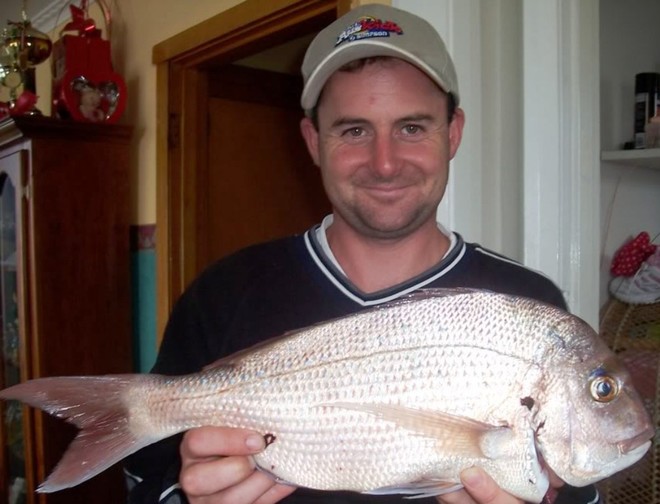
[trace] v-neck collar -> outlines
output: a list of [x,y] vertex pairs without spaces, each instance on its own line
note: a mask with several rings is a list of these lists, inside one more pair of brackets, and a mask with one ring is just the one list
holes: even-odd
[[359,289],[348,279],[332,252],[327,239],[326,230],[332,224],[333,216],[328,214],[323,221],[306,232],[304,236],[306,247],[311,257],[320,270],[333,285],[346,296],[362,306],[370,306],[393,300],[411,292],[424,287],[447,273],[458,263],[465,253],[466,247],[460,235],[447,231],[438,223],[440,230],[450,239],[450,246],[441,261],[431,268],[407,281],[373,293],[364,293]]

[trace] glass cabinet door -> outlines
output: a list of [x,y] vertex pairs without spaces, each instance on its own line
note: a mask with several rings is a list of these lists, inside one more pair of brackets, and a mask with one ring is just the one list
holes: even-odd
[[[17,204],[17,190],[16,183],[20,165],[20,152],[0,159],[0,388],[4,388],[20,382],[25,375],[23,349],[19,320],[19,294],[17,261],[19,249],[18,229],[20,225],[18,221],[20,210]],[[24,408],[16,401],[0,401],[0,437],[2,451],[0,455],[0,487],[5,495],[0,495],[0,503],[21,504],[28,502],[27,489],[27,471]]]

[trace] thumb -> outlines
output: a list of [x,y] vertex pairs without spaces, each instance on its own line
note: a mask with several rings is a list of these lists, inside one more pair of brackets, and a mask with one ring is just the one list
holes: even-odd
[[461,480],[466,490],[475,501],[480,504],[522,504],[522,501],[503,491],[497,484],[482,468],[472,467],[464,470],[461,474]]

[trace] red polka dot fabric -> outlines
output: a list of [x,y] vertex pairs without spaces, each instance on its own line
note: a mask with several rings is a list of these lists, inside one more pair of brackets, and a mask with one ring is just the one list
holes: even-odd
[[616,253],[613,258],[610,270],[614,276],[630,276],[634,275],[646,259],[655,252],[657,245],[651,244],[649,234],[645,231],[640,233],[633,239],[624,244]]

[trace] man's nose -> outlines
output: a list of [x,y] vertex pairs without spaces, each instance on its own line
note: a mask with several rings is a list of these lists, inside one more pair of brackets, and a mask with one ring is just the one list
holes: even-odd
[[377,135],[373,144],[372,161],[372,170],[380,176],[385,178],[393,176],[397,172],[396,149],[396,142],[388,135]]

